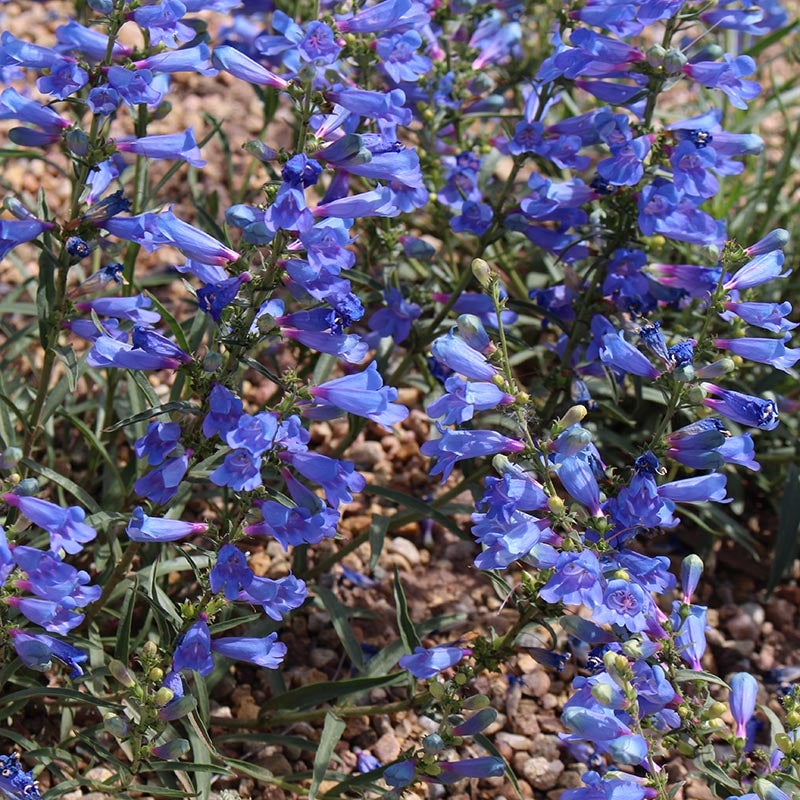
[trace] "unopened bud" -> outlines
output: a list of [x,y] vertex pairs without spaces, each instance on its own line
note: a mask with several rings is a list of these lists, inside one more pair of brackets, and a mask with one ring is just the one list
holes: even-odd
[[467,676],[463,673],[460,672],[455,674],[453,680],[457,686],[464,686],[467,682]]
[[164,670],[158,667],[154,667],[148,672],[147,676],[150,681],[157,683],[162,681],[164,676]]
[[571,427],[573,425],[580,423],[587,415],[588,412],[587,407],[581,404],[577,404],[568,409],[564,416],[559,421],[559,426],[563,429]]
[[165,706],[161,707],[157,713],[158,718],[165,721],[173,721],[181,718],[187,715],[195,708],[196,704],[195,698],[190,695],[187,695],[172,702],[168,702]]
[[154,705],[159,708],[167,705],[174,697],[174,692],[168,687],[163,686],[154,694],[153,699]]
[[462,707],[467,710],[476,710],[485,708],[490,705],[490,699],[485,694],[477,694],[463,700]]
[[210,351],[203,357],[203,370],[208,373],[216,372],[222,365],[223,357],[221,353],[214,351]]
[[130,732],[130,726],[127,720],[113,713],[109,713],[103,717],[103,726],[105,730],[117,739],[124,739]]
[[668,74],[676,74],[680,72],[687,63],[687,57],[679,50],[672,48],[665,53],[663,63],[663,67]]
[[689,402],[694,405],[701,405],[706,396],[706,394],[702,387],[697,385],[690,387],[687,395]]
[[29,477],[31,478],[26,478],[20,481],[15,490],[15,494],[22,496],[29,496],[29,497],[38,495],[40,491],[40,486],[38,480],[35,478]]
[[87,154],[89,147],[89,139],[87,134],[83,131],[77,128],[72,128],[65,134],[65,141],[69,150],[76,156],[82,157]]
[[22,220],[34,220],[38,219],[22,202],[15,197],[9,196],[4,199],[3,206],[16,218]]
[[674,379],[680,383],[688,383],[695,379],[696,375],[696,371],[692,364],[685,364],[674,369],[672,373]]
[[151,114],[149,118],[153,121],[165,119],[172,111],[172,103],[166,100],[162,100]]
[[474,276],[483,288],[488,289],[492,284],[495,278],[496,277],[489,264],[483,259],[477,258],[472,261],[472,271]]
[[653,67],[658,67],[662,65],[666,54],[666,49],[658,44],[653,44],[646,52],[646,59],[648,64]]
[[156,655],[158,651],[158,647],[153,641],[147,640],[142,647],[142,652],[144,656],[152,656]]
[[116,680],[126,688],[132,688],[136,683],[135,677],[124,663],[118,660],[114,659],[109,662],[109,671]]
[[727,705],[721,701],[717,701],[712,704],[709,708],[707,712],[709,719],[714,718],[718,718],[725,714],[728,709]]
[[564,501],[561,497],[557,496],[552,496],[548,498],[548,507],[550,511],[554,514],[559,515],[563,514],[565,509],[565,505]]
[[492,343],[488,335],[480,318],[472,314],[461,314],[457,319],[458,332],[471,348],[483,353],[489,348]]
[[445,688],[443,684],[438,681],[432,681],[428,687],[428,691],[433,698],[439,700],[444,696],[445,692]]
[[242,146],[244,150],[255,157],[259,160],[266,163],[272,161],[277,160],[279,155],[278,151],[258,140],[252,140],[247,142]]
[[435,755],[439,753],[444,749],[445,745],[444,741],[439,734],[434,733],[428,735],[423,738],[422,743],[423,749],[426,754]]
[[22,457],[23,453],[19,447],[11,446],[5,448],[0,456],[0,468],[8,470],[14,468]]
[[760,240],[748,247],[744,248],[744,252],[751,258],[755,256],[767,253],[777,249],[783,249],[790,240],[790,236],[787,230],[781,228],[773,230]]
[[174,760],[179,758],[189,751],[191,745],[187,739],[174,739],[164,744],[158,745],[151,748],[151,752],[153,756],[166,760]]
[[610,707],[614,702],[617,694],[613,688],[607,684],[596,684],[591,687],[591,693],[597,702],[606,707]]
[[708,381],[721,377],[733,371],[736,365],[730,357],[725,357],[696,370],[696,377],[701,380]]

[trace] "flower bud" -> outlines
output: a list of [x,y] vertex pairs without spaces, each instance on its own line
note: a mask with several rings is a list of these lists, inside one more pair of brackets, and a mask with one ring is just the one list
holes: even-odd
[[440,700],[444,696],[445,692],[445,688],[443,684],[438,681],[431,681],[428,686],[428,691],[434,699]]
[[75,155],[81,157],[85,156],[88,152],[89,148],[89,139],[87,134],[83,131],[77,128],[72,128],[65,134],[65,141],[69,150]]
[[162,100],[151,114],[150,118],[152,121],[165,119],[172,111],[172,103],[166,100]]
[[700,368],[696,370],[696,377],[705,381],[716,379],[734,370],[736,365],[730,357],[725,357]]
[[773,230],[760,240],[748,247],[744,248],[744,252],[751,258],[763,254],[779,249],[783,249],[788,243],[790,239],[788,231],[782,228],[778,228]]
[[689,402],[694,405],[701,405],[706,396],[706,394],[702,387],[695,385],[690,388],[687,394]]
[[109,670],[112,676],[121,684],[127,688],[132,688],[136,683],[135,677],[124,663],[116,659],[114,659],[109,662]]
[[758,778],[753,784],[752,788],[758,796],[764,800],[791,800],[790,796],[770,781],[763,778]]
[[461,314],[457,319],[457,325],[460,336],[466,341],[469,346],[478,351],[484,353],[493,345],[486,331],[480,318],[472,314]]
[[242,145],[244,150],[255,157],[259,160],[265,163],[272,161],[277,160],[279,155],[278,151],[258,140],[251,140]]
[[611,686],[607,684],[594,684],[591,688],[591,694],[603,707],[611,707],[615,700],[617,694]]
[[19,447],[11,446],[5,448],[0,456],[0,468],[8,470],[14,468],[22,457],[23,453]]
[[159,708],[167,705],[174,697],[174,692],[168,687],[163,686],[154,694],[153,699],[154,705]]
[[210,373],[216,372],[222,365],[223,361],[223,357],[221,353],[214,351],[210,351],[204,356],[202,365],[205,372]]
[[3,206],[16,218],[20,220],[37,220],[38,218],[19,200],[15,197],[9,196],[3,200]]
[[674,379],[680,383],[688,383],[695,379],[696,375],[696,371],[692,364],[685,364],[674,369],[672,373]]
[[[497,713],[495,709],[488,707],[484,707],[463,722],[453,727],[453,733],[460,736],[472,736],[484,730],[496,721],[497,717]],[[489,698],[486,698],[487,703]]]
[[658,67],[662,65],[667,51],[665,48],[658,44],[653,44],[646,52],[646,59],[648,64],[653,67]]
[[699,582],[704,566],[702,559],[695,554],[691,554],[683,560],[681,567],[681,578],[683,589],[683,602],[687,604],[691,604],[693,595]]
[[38,495],[40,491],[40,486],[37,478],[26,478],[20,481],[15,490],[14,493],[20,496],[29,497]]
[[486,695],[480,694],[476,694],[463,700],[462,707],[467,710],[477,710],[485,708],[490,705],[490,700]]
[[559,420],[558,424],[561,429],[565,429],[581,422],[587,415],[588,411],[585,405],[577,404],[569,408],[563,417]]
[[142,654],[146,657],[151,657],[156,655],[158,651],[157,645],[153,641],[149,640],[143,644],[142,649]]
[[153,756],[166,760],[174,760],[179,758],[189,751],[190,747],[189,740],[178,738],[163,744],[152,747],[151,752]]
[[440,735],[436,733],[426,735],[422,740],[422,744],[424,752],[429,755],[435,755],[439,753],[444,749],[445,745],[444,741]]
[[164,674],[164,670],[158,667],[154,667],[148,672],[147,676],[149,680],[153,682],[158,683],[163,680]]
[[488,289],[496,278],[495,274],[488,263],[483,259],[477,258],[473,260],[471,265],[473,274],[482,287]]
[[117,739],[124,739],[130,732],[130,726],[127,720],[113,713],[109,713],[104,716],[103,721],[103,726],[105,730]]
[[665,70],[668,74],[676,74],[680,72],[687,63],[687,57],[679,50],[672,48],[666,52],[664,57],[663,66]]
[[555,515],[559,515],[563,514],[565,509],[565,505],[564,501],[561,497],[557,496],[550,496],[547,502],[549,510]]
[[[190,695],[185,696],[168,703],[157,711],[158,718],[165,721],[173,721],[185,716],[195,708],[196,704],[195,698]],[[159,690],[160,693],[165,687]]]

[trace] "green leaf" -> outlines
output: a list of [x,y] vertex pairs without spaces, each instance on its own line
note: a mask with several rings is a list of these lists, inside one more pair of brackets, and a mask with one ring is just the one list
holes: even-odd
[[62,347],[56,347],[55,352],[60,361],[65,365],[70,392],[74,392],[77,386],[77,382],[80,375],[80,366],[71,345],[67,345]]
[[385,537],[389,527],[390,517],[386,516],[374,515],[368,532],[370,549],[370,556],[368,568],[371,573],[376,567],[385,542]]
[[189,797],[197,797],[199,793],[188,793],[184,790],[155,786],[151,784],[143,785],[133,784],[128,787],[128,791],[137,792],[141,792],[147,795],[151,795],[161,797],[166,797],[183,799]]
[[159,404],[142,412],[133,415],[119,421],[106,429],[109,433],[136,423],[147,421],[156,417],[162,414],[174,412],[193,414],[201,414],[201,409],[194,405],[185,401],[174,401],[163,404]]
[[393,591],[396,608],[396,613],[400,636],[407,653],[412,653],[415,647],[421,646],[421,641],[412,620],[409,615],[407,603],[406,599],[397,568],[395,566],[393,585]]
[[132,626],[133,615],[135,609],[138,590],[138,578],[134,576],[132,588],[125,595],[123,602],[117,627],[114,655],[116,659],[124,663],[128,662],[130,651],[130,637]]
[[368,676],[338,681],[325,681],[302,686],[271,698],[261,704],[262,711],[282,709],[300,709],[309,708],[327,702],[340,699],[349,695],[361,693],[374,688],[388,686],[403,681],[406,677],[404,673],[395,673],[390,675]]
[[367,485],[361,493],[376,495],[389,499],[394,503],[412,510],[412,515],[403,514],[404,521],[410,521],[424,519],[430,519],[461,538],[465,538],[465,534],[454,520],[443,514],[430,504],[402,492],[385,487],[374,485]]
[[717,676],[701,670],[679,669],[675,671],[675,682],[684,683],[698,681],[710,683],[729,689],[729,685],[723,680]]
[[24,458],[19,462],[24,466],[31,471],[36,473],[58,485],[78,500],[92,513],[100,512],[101,508],[95,500],[84,490],[72,481],[63,475],[48,468],[40,465],[28,458]]
[[798,531],[800,527],[800,471],[796,463],[788,464],[786,478],[783,489],[783,493],[778,510],[778,521],[776,541],[767,588],[770,593],[780,581],[795,558],[798,546]]
[[321,783],[324,778],[335,747],[339,741],[346,727],[346,722],[328,711],[325,716],[324,726],[321,735],[318,749],[314,759],[312,781],[309,792],[309,800],[315,799]]
[[363,671],[364,667],[363,651],[348,621],[349,608],[340,602],[333,592],[323,586],[315,586],[313,590],[324,606],[331,618],[331,622],[345,650],[353,665],[357,667],[359,671]]

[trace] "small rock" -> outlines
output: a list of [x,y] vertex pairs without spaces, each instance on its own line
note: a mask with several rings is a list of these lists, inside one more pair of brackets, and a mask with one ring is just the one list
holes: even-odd
[[564,770],[564,764],[559,760],[551,761],[545,758],[539,757],[534,757],[527,760],[523,766],[522,773],[526,780],[530,783],[533,788],[541,790],[546,790],[554,788],[557,784],[559,777]]
[[311,649],[310,654],[309,653],[311,664],[315,667],[321,669],[337,661],[338,657],[335,651],[328,648],[317,647]]
[[549,675],[543,669],[538,669],[530,673],[524,675],[523,682],[525,689],[525,694],[538,698],[544,697],[550,690],[552,681]]
[[519,703],[516,712],[511,720],[514,732],[530,736],[539,733],[540,729],[537,714],[540,710],[538,706],[534,701],[523,698]]
[[400,755],[401,749],[400,743],[394,734],[390,732],[381,736],[375,743],[372,748],[375,757],[384,764],[394,761]]
[[540,734],[533,737],[531,752],[533,756],[539,756],[551,761],[558,760],[561,752],[561,746],[559,736],[544,734]]
[[504,731],[496,734],[495,739],[496,746],[504,745],[513,751],[529,751],[533,743],[530,737]]
[[366,467],[371,468],[380,462],[384,457],[383,449],[379,441],[361,441],[353,444],[350,448],[347,454],[350,460],[354,462],[357,468]]
[[410,540],[400,537],[390,540],[387,549],[390,553],[395,553],[404,557],[411,566],[418,566],[421,561],[420,553],[417,547]]
[[291,764],[284,754],[279,753],[275,754],[260,756],[257,761],[258,765],[269,771],[276,776],[284,776],[291,775],[293,770]]
[[96,782],[105,782],[114,776],[114,773],[110,770],[102,766],[98,766],[87,771],[85,776],[88,780]]

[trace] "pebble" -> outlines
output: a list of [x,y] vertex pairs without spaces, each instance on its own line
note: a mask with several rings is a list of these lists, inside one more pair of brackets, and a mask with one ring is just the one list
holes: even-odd
[[533,738],[531,750],[532,755],[539,756],[551,761],[558,760],[561,753],[561,741],[558,736],[543,734],[539,734]]
[[366,467],[373,467],[384,459],[384,452],[380,442],[374,441],[358,441],[349,448],[347,454],[348,458],[354,462],[357,468]]
[[420,552],[413,542],[405,538],[399,537],[390,540],[386,550],[390,553],[400,554],[411,566],[418,566],[421,562]]
[[394,761],[400,755],[401,749],[400,743],[394,733],[389,732],[382,735],[375,743],[372,748],[375,757],[384,764]]
[[530,751],[533,743],[531,737],[523,735],[502,731],[495,735],[495,744],[500,748],[504,747],[511,751],[519,752],[522,751]]
[[310,660],[312,665],[317,668],[322,669],[327,666],[332,664],[338,660],[337,653],[332,649],[320,647],[311,648],[310,655]]
[[534,701],[522,698],[520,701],[516,713],[511,721],[513,726],[514,732],[530,736],[539,733],[540,729],[537,714],[540,710],[538,706]]
[[265,769],[269,770],[273,775],[282,776],[290,775],[292,772],[292,765],[285,755],[279,753],[258,757],[257,764]]
[[522,765],[522,774],[534,789],[545,790],[551,789],[555,787],[561,774],[564,770],[564,764],[559,760],[552,761],[541,757],[534,757],[529,759]]

